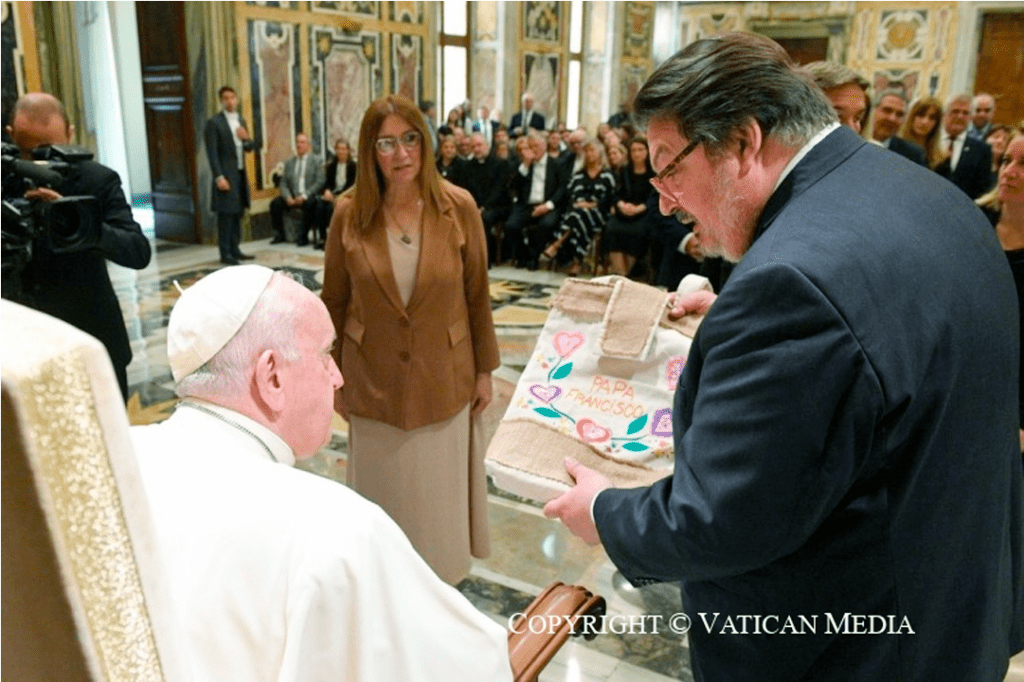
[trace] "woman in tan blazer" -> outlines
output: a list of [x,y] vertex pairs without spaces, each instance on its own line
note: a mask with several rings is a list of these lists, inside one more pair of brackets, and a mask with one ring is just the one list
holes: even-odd
[[348,481],[357,491],[382,506],[406,532],[415,547],[442,578],[453,585],[468,574],[471,556],[489,555],[485,478],[478,416],[491,399],[491,372],[500,364],[490,305],[485,238],[479,211],[469,193],[438,177],[428,132],[415,104],[393,94],[371,104],[360,128],[356,185],[339,199],[327,240],[322,298],[330,312],[338,337],[334,354],[346,382],[336,395],[335,408],[350,422]]

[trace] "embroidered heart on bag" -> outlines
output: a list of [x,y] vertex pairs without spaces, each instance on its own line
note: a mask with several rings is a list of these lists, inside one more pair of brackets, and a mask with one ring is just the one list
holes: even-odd
[[559,356],[563,358],[567,357],[584,344],[585,339],[581,332],[571,332],[561,331],[556,333],[553,339],[553,344]]
[[673,436],[672,415],[672,408],[663,408],[656,411],[652,420],[651,433],[656,436],[669,438]]
[[683,368],[686,362],[686,358],[682,356],[678,356],[670,359],[666,364],[666,376],[669,390],[675,390]]
[[577,422],[576,427],[577,432],[583,441],[588,443],[601,442],[611,439],[611,431],[589,419],[582,419]]
[[545,403],[549,403],[561,394],[561,389],[556,386],[544,386],[537,384],[530,386],[529,392],[534,396]]

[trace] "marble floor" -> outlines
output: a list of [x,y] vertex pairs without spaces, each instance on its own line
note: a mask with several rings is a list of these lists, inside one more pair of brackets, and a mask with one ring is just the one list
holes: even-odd
[[[457,587],[478,608],[503,625],[552,581],[580,584],[607,598],[610,614],[624,617],[619,623],[634,623],[633,633],[603,633],[592,641],[570,640],[539,678],[546,682],[692,680],[686,638],[661,625],[655,634],[640,617],[658,615],[662,624],[681,609],[679,591],[676,585],[658,585],[635,589],[624,582],[601,548],[589,548],[558,524],[545,518],[538,505],[491,487],[488,502],[494,552],[489,559],[475,560],[471,575]],[[131,392],[128,408],[132,424],[148,423],[169,417],[176,402],[166,356],[166,327],[169,311],[177,297],[174,281],[185,287],[220,267],[216,246],[185,246],[156,242],[155,256],[147,269],[135,272],[111,265],[111,274],[123,309],[135,356],[128,369]],[[498,267],[491,270],[491,297],[503,364],[495,374],[495,399],[485,414],[485,422],[492,430],[506,409],[517,380],[547,315],[547,301],[560,285],[562,275]],[[287,271],[315,292],[322,288],[323,252],[288,244],[272,245],[263,240],[243,244],[243,250],[256,256],[256,263]],[[336,414],[331,444],[301,466],[315,473],[344,482],[348,426]],[[1024,682],[1024,653],[1013,660],[1006,682]]]
[[[692,680],[685,637],[668,632],[649,633],[637,616],[659,613],[665,619],[680,610],[678,586],[666,585],[633,589],[618,575],[602,549],[587,547],[558,524],[544,517],[539,505],[490,487],[489,508],[493,545],[491,558],[475,561],[471,575],[457,587],[473,604],[504,626],[552,581],[580,584],[608,599],[609,613],[633,618],[633,634],[603,634],[591,641],[573,639],[567,643],[539,678],[546,681],[589,681]],[[174,281],[185,287],[221,267],[215,246],[184,246],[156,241],[153,261],[143,272],[111,266],[111,274],[122,305],[135,357],[128,369],[130,390],[129,415],[132,424],[152,423],[170,416],[176,402],[166,355],[166,327],[169,310],[178,296]],[[491,270],[491,299],[504,365],[494,374],[495,398],[483,417],[488,429],[495,428],[511,398],[514,386],[547,316],[547,301],[559,288],[563,275],[498,267]],[[267,239],[243,244],[243,250],[256,256],[255,262],[288,272],[316,293],[322,286],[323,252],[290,244],[270,245]],[[336,414],[332,442],[300,467],[341,482],[345,480],[347,425]]]

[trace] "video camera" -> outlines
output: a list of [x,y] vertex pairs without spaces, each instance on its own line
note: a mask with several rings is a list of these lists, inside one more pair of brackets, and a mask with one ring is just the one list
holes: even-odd
[[0,249],[4,298],[22,300],[21,274],[34,255],[34,249],[44,249],[55,254],[73,253],[94,247],[100,240],[102,220],[99,199],[87,196],[71,196],[52,201],[32,200],[23,197],[28,189],[44,187],[54,189],[59,187],[75,164],[93,158],[92,153],[78,147],[66,145],[45,145],[33,150],[34,161],[21,159],[19,147],[5,142],[2,147],[2,205]]

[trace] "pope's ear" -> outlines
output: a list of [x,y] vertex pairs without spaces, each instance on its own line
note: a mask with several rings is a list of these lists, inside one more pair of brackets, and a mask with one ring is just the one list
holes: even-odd
[[253,377],[255,397],[273,411],[278,412],[284,408],[285,400],[281,371],[283,367],[283,359],[279,352],[272,349],[268,349],[263,351],[257,359]]

